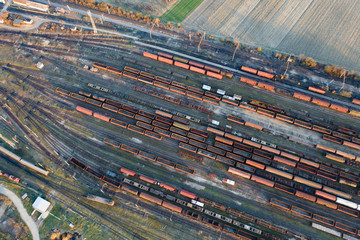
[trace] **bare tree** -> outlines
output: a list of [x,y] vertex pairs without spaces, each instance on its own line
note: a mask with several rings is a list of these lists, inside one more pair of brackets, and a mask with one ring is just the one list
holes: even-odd
[[239,43],[239,39],[237,38],[235,38],[233,42],[235,43],[235,49],[232,56],[232,61],[234,61],[234,58],[237,50],[240,44]]
[[160,19],[158,18],[154,18],[152,22],[152,26],[150,30],[150,38],[152,38],[152,34],[151,36],[152,32],[152,31],[155,25],[158,27],[160,22]]
[[204,34],[202,34],[201,38],[198,45],[198,53],[200,50],[200,46],[202,41],[205,37],[206,33],[204,31]]

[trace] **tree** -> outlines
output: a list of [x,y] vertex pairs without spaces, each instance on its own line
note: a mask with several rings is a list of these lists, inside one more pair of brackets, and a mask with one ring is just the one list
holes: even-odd
[[152,22],[152,26],[150,30],[150,38],[152,38],[152,35],[151,34],[153,29],[156,24],[157,28],[158,26],[159,28],[160,20],[159,18],[154,18]]
[[233,42],[235,45],[235,49],[232,56],[232,61],[234,61],[235,54],[239,46],[240,45],[239,40],[238,38],[235,38]]
[[312,68],[316,68],[317,66],[317,62],[310,57],[307,57],[306,59],[302,61],[302,64],[305,66]]

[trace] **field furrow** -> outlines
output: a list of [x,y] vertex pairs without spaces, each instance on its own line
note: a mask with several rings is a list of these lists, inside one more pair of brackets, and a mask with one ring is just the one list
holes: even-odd
[[360,67],[358,63],[360,59],[360,0],[237,0],[204,0],[201,5],[188,16],[183,24],[217,36],[238,38],[242,42],[278,49],[289,53],[302,54],[323,62],[346,67],[352,70],[360,71]]

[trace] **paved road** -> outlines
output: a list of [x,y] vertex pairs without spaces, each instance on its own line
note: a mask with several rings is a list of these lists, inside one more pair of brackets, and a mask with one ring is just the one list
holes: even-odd
[[14,193],[6,188],[2,185],[0,183],[0,194],[4,195],[7,197],[12,201],[19,212],[20,216],[25,223],[29,228],[32,235],[33,240],[40,240],[38,227],[37,226],[34,221],[28,214],[22,203],[20,198]]
[[4,13],[12,2],[12,0],[8,0],[6,4],[5,4],[3,8],[0,12],[0,16]]

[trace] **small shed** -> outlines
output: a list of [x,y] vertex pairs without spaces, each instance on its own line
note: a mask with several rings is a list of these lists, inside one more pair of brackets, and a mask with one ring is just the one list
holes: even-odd
[[21,26],[23,21],[20,19],[15,19],[13,22],[13,26],[18,27],[20,27]]
[[32,207],[34,208],[34,210],[41,212],[39,213],[43,213],[45,212],[49,209],[50,205],[50,202],[40,197],[37,197],[37,198],[33,204],[32,203]]

